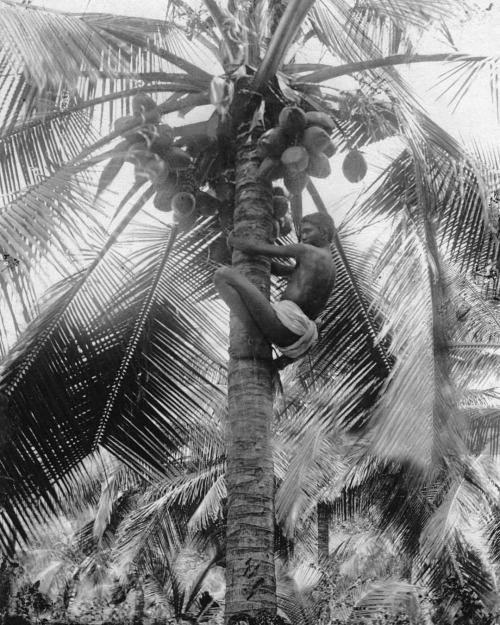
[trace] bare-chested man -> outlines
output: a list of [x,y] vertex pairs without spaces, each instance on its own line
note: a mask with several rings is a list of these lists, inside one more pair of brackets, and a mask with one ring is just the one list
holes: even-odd
[[280,301],[271,304],[262,293],[242,275],[232,268],[222,267],[215,272],[214,283],[219,294],[229,307],[252,332],[256,329],[270,342],[277,346],[281,353],[288,358],[295,359],[305,354],[317,339],[317,329],[314,321],[323,310],[328,300],[335,282],[335,268],[330,249],[334,231],[333,221],[330,216],[322,213],[314,213],[303,218],[301,226],[301,243],[281,246],[230,236],[227,243],[247,254],[277,257],[291,257],[296,259],[295,267],[276,261],[272,261],[271,270],[276,275],[291,275]]

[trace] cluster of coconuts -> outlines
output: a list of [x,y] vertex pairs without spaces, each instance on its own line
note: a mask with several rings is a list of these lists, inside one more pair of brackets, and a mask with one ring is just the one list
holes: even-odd
[[259,170],[259,174],[272,180],[282,178],[287,189],[292,194],[300,194],[306,186],[310,176],[320,178],[326,178],[331,172],[329,159],[335,152],[335,147],[330,137],[334,127],[332,120],[327,114],[315,111],[306,112],[298,106],[283,107],[280,113],[277,126],[265,132],[260,138],[258,144],[258,153],[262,160]]
[[[183,222],[193,215],[196,207],[195,188],[190,170],[192,166],[192,158],[183,148],[174,145],[174,134],[171,127],[160,123],[161,116],[153,99],[145,94],[137,94],[132,101],[133,116],[122,117],[116,120],[114,127],[130,145],[126,159],[134,164],[136,183],[151,181],[155,191],[154,206],[161,211],[174,211],[177,220]],[[141,123],[137,124],[139,118]]]

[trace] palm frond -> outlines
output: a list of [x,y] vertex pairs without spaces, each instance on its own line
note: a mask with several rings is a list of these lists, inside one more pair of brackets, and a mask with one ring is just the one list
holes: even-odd
[[384,16],[393,21],[402,27],[408,24],[416,27],[420,30],[427,28],[431,25],[440,25],[443,19],[453,17],[457,18],[464,17],[466,11],[467,3],[457,2],[454,0],[440,0],[436,2],[429,0],[419,3],[414,0],[390,0],[382,4],[382,5],[373,0],[366,0],[363,4],[353,11],[354,15],[357,12],[361,13],[365,11],[373,15]]
[[413,604],[413,616],[417,616],[420,611],[418,605],[418,601],[419,587],[402,580],[390,578],[379,582],[367,583],[359,587],[358,592],[354,594],[355,607],[354,605],[355,614],[360,616],[370,618],[377,614],[381,615],[389,613],[396,614],[401,611],[406,611],[409,605]]
[[128,516],[120,526],[117,547],[117,564],[120,569],[128,570],[132,564],[142,558],[156,543],[161,544],[165,554],[174,554],[185,537],[189,516],[198,501],[204,497],[213,485],[220,478],[222,467],[217,465],[200,470],[194,469],[191,474],[179,474],[176,479],[164,480],[161,484],[145,493],[135,510]]
[[222,509],[222,504],[227,495],[225,476],[221,475],[213,484],[208,491],[199,505],[190,518],[188,526],[191,531],[195,532],[201,530],[206,529],[210,522],[219,517]]
[[440,384],[447,374],[441,369],[444,365],[436,356],[434,329],[434,305],[428,272],[426,244],[420,240],[416,231],[405,224],[394,232],[386,247],[386,252],[381,258],[377,274],[382,277],[379,306],[387,305],[386,316],[389,324],[381,331],[381,339],[387,331],[392,333],[390,347],[395,363],[377,410],[379,425],[373,443],[373,453],[400,459],[411,459],[419,463],[430,464],[436,450],[434,446],[439,443],[435,436],[435,418],[442,410],[449,411],[449,401]]
[[[138,90],[152,92],[185,92],[206,90],[212,76],[210,72],[218,67],[212,51],[189,40],[185,29],[156,20],[140,20],[100,14],[69,15],[8,2],[1,2],[6,19],[1,23],[5,30],[0,49],[0,66],[3,70],[0,92],[4,98],[0,123],[1,134],[19,131],[20,123],[32,123],[43,132],[46,118],[59,119],[85,109],[89,119],[102,125],[130,113],[130,99]],[[65,55],[60,52],[61,32],[69,39],[65,44]],[[183,56],[170,52],[172,46],[176,47]],[[45,143],[51,143],[50,135],[45,137]],[[194,56],[192,62],[187,60],[192,52]],[[33,54],[34,40],[38,53]],[[208,64],[209,72],[201,69]]]
[[499,113],[499,95],[498,90],[499,68],[500,57],[496,56],[494,57],[465,57],[454,67],[442,72],[435,88],[441,87],[442,89],[438,96],[441,99],[446,99],[447,105],[452,107],[452,110],[456,110],[464,96],[468,93],[476,80],[487,71],[490,77],[490,91],[492,100],[498,115]]
[[[1,36],[3,51],[3,64],[9,64],[11,68],[11,76],[24,72],[32,79],[40,91],[44,91],[48,86],[58,90],[60,83],[75,84],[80,74],[81,67],[83,64],[92,78],[97,78],[101,69],[111,74],[115,66],[121,66],[117,50],[106,59],[102,56],[104,51],[110,52],[108,43],[82,21],[76,17],[31,6],[25,6],[3,0],[2,5],[2,15]],[[65,33],[64,43],[57,33]]]
[[277,566],[277,596],[279,608],[283,612],[293,625],[312,625],[315,621],[316,612],[313,598],[314,592],[321,580],[321,572],[306,563],[304,563],[291,570],[282,566]]
[[[217,62],[206,49],[192,41],[188,40],[187,33],[183,32],[172,24],[170,27],[163,22],[154,20],[149,23],[149,29],[142,19],[102,14],[82,14],[81,19],[107,41],[118,42],[124,46],[135,46],[145,49],[168,62],[166,71],[170,71],[174,68],[180,69],[191,77],[192,81],[207,87],[214,74],[202,68],[208,64]],[[171,51],[172,44],[182,53],[182,57]],[[193,61],[188,60],[189,55],[193,56]],[[138,67],[133,67],[136,72]]]
[[0,149],[3,155],[0,176],[0,191],[4,204],[14,200],[17,194],[29,186],[35,186],[53,174],[66,162],[74,159],[79,153],[82,147],[81,140],[83,136],[86,145],[91,145],[96,139],[94,132],[86,112],[78,110],[74,115],[68,116],[59,115],[41,116],[27,125],[19,125],[8,133],[4,133],[0,141]]
[[333,491],[333,485],[343,473],[345,467],[342,457],[342,447],[339,440],[339,432],[328,432],[325,424],[309,422],[305,432],[300,428],[287,436],[282,429],[281,436],[286,439],[292,437],[293,441],[288,440],[290,459],[285,476],[276,493],[275,499],[276,515],[277,521],[283,525],[286,536],[293,537],[296,525],[303,524],[316,509],[317,502],[323,498],[326,490]]
[[[207,242],[193,231],[181,240],[170,258],[165,257],[168,246],[168,229],[156,230],[156,240],[152,250],[146,250],[143,263],[135,272],[123,273],[123,258],[115,261],[111,254],[90,274],[84,273],[62,290],[17,346],[4,370],[3,389],[10,397],[12,427],[11,444],[2,459],[2,474],[16,486],[7,515],[12,514],[15,500],[28,502],[37,496],[51,498],[52,484],[63,478],[63,490],[71,486],[63,477],[102,441],[110,450],[140,470],[163,474],[165,459],[191,439],[198,416],[223,405],[223,395],[214,381],[212,370],[223,372],[224,367],[220,347],[226,339],[221,339],[218,321],[197,303],[198,270],[204,267],[194,259],[203,257]],[[191,280],[180,280],[179,275],[187,276],[188,260],[194,270]],[[54,438],[41,435],[40,429],[53,432]],[[153,332],[155,341],[145,342]],[[186,307],[191,300],[192,307],[188,314]],[[124,391],[118,396],[117,387]]]

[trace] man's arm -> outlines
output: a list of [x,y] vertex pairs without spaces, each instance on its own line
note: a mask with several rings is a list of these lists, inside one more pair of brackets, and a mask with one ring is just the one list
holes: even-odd
[[288,276],[292,274],[295,270],[295,265],[286,264],[281,262],[272,260],[271,263],[271,274],[278,276]]
[[247,238],[236,238],[232,232],[228,238],[228,245],[229,245],[245,253],[252,255],[263,255],[279,257],[294,257],[298,258],[307,251],[307,246],[303,244],[277,245],[266,243]]

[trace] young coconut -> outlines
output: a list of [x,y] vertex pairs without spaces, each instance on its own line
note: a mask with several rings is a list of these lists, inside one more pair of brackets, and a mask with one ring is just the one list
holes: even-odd
[[284,151],[281,156],[281,161],[285,167],[287,174],[296,174],[302,172],[307,168],[309,160],[309,154],[305,147],[301,146],[291,146]]
[[329,158],[331,158],[336,152],[336,147],[332,140],[330,138],[329,144],[323,149],[323,153]]
[[275,180],[283,177],[285,172],[285,168],[280,158],[275,158],[270,156],[264,158],[261,163],[258,170],[258,175],[266,179],[271,180]]
[[157,107],[156,102],[148,95],[144,93],[138,93],[133,97],[132,102],[132,109],[134,114],[137,113],[142,114],[156,109]]
[[301,138],[307,122],[306,117],[306,113],[299,107],[284,107],[279,114],[279,126],[283,131],[291,143]]
[[167,151],[166,149],[162,157],[166,162],[171,169],[175,171],[182,171],[187,169],[190,167],[192,160],[190,156],[185,151],[180,148],[176,147],[170,147]]
[[358,149],[350,150],[344,159],[342,167],[343,174],[349,182],[354,183],[360,182],[365,176],[367,172],[367,163],[362,153]]
[[171,204],[175,219],[183,229],[187,229],[193,224],[196,219],[196,200],[194,195],[186,191],[182,191],[175,194],[171,200]]
[[221,202],[217,198],[210,194],[202,191],[197,191],[195,195],[196,201],[196,207],[200,210],[201,215],[206,216],[213,216],[219,211],[221,206]]
[[307,149],[310,154],[316,154],[324,151],[324,150],[329,148],[332,143],[328,134],[324,129],[319,126],[312,126],[307,128],[304,132],[301,143]]
[[259,158],[264,158],[268,156],[279,158],[288,145],[288,140],[282,128],[276,127],[265,132],[260,138],[258,142],[257,150]]
[[176,218],[179,220],[182,220],[188,217],[194,213],[196,206],[196,200],[194,195],[188,192],[182,191],[183,192],[178,192],[172,197],[171,204],[173,210]]
[[163,212],[170,212],[172,209],[171,201],[177,191],[174,187],[160,187],[157,191],[154,197],[153,203],[155,207],[159,210]]
[[129,144],[146,143],[146,136],[136,131],[141,127],[137,125],[137,119],[132,116],[125,116],[115,120],[114,125],[114,130],[120,133],[120,134]]
[[161,118],[157,108],[156,102],[148,95],[144,93],[139,93],[132,98],[132,109],[135,117],[140,117],[149,123],[159,123]]
[[166,165],[160,158],[152,156],[147,157],[141,156],[136,159],[135,174],[135,180],[137,183],[141,182],[150,181],[154,184],[157,184],[159,180],[161,180],[166,170]]
[[[178,181],[178,173],[170,170],[165,164],[165,168],[162,174],[157,177],[153,182],[153,187],[158,190],[165,188],[170,189],[176,189]],[[177,191],[173,191],[174,194]]]
[[164,175],[167,170],[167,166],[165,162],[159,157],[153,154],[152,156],[145,165],[145,170],[148,177],[153,184],[158,184],[162,179]]
[[331,117],[325,113],[318,111],[312,111],[305,113],[307,126],[319,126],[325,130],[329,134],[331,134],[335,127],[335,125]]
[[331,168],[329,160],[327,156],[323,153],[318,153],[316,154],[311,154],[307,171],[310,176],[318,178],[327,178],[331,173]]
[[289,203],[286,197],[279,195],[274,195],[272,200],[273,204],[273,213],[275,218],[278,219],[285,216],[287,214],[289,207]]
[[132,109],[135,117],[141,118],[144,123],[150,123],[157,124],[161,121],[161,116],[158,110],[155,101],[148,95],[144,93],[138,93],[132,100]]
[[155,154],[156,154],[165,161],[169,160],[168,159],[168,154],[172,147],[173,137],[170,133],[166,132],[153,140],[150,147],[150,151]]

